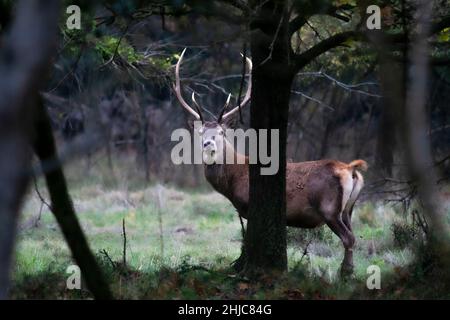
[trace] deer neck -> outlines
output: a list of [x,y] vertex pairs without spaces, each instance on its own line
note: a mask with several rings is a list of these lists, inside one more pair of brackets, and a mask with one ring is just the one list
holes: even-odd
[[223,158],[225,163],[228,155],[233,154],[234,164],[225,164],[227,163],[220,164],[216,163],[209,165],[205,165],[205,176],[209,183],[219,192],[227,197],[231,197],[233,193],[233,186],[235,182],[237,177],[242,176],[245,172],[248,166],[248,158],[244,155],[237,152],[229,142],[225,138]]

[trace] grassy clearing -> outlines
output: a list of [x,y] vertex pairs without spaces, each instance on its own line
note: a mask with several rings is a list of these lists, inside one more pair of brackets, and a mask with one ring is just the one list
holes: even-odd
[[[420,292],[393,289],[389,284],[409,276],[404,269],[414,258],[414,251],[408,246],[401,246],[395,241],[392,227],[394,223],[406,223],[393,208],[382,204],[366,203],[360,204],[354,213],[354,228],[358,242],[354,251],[355,267],[355,277],[343,283],[337,275],[343,255],[343,248],[338,238],[326,227],[315,230],[288,229],[288,241],[289,273],[276,282],[269,278],[257,284],[249,283],[233,274],[229,267],[230,263],[239,256],[241,236],[240,223],[231,204],[222,196],[211,191],[201,192],[182,191],[173,187],[156,185],[144,187],[130,184],[126,173],[122,172],[114,177],[109,177],[100,172],[83,174],[80,168],[68,168],[71,191],[78,216],[92,248],[98,258],[117,298],[143,298],[156,299],[189,298],[258,298],[262,299],[281,298],[297,299],[310,298],[393,298],[420,297]],[[66,290],[66,268],[74,262],[53,217],[46,206],[42,207],[41,219],[36,220],[42,204],[32,188],[22,211],[21,227],[17,249],[17,261],[13,276],[12,297],[17,298],[89,298],[90,294],[85,290]],[[377,264],[382,271],[382,290],[372,292],[365,288],[367,266]],[[122,219],[126,221],[127,247],[127,268],[114,267],[109,260],[121,261],[123,248]],[[45,189],[39,180],[40,190]]]

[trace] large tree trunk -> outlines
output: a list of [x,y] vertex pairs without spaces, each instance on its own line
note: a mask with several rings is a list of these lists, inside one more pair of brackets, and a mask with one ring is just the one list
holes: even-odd
[[112,297],[109,288],[93,255],[89,247],[74,210],[73,204],[68,191],[67,185],[56,150],[56,147],[50,122],[45,108],[42,99],[38,98],[38,111],[35,122],[35,138],[33,144],[34,150],[41,162],[51,200],[51,209],[61,229],[74,258],[80,269],[88,287],[96,299],[111,299]]
[[15,6],[16,10],[10,31],[6,34],[2,34],[2,45],[0,53],[0,195],[0,300],[7,297],[10,270],[15,239],[16,226],[20,207],[26,188],[30,172],[29,167],[30,163],[28,139],[28,131],[33,115],[33,98],[36,94],[42,79],[45,76],[56,41],[57,21],[59,9],[58,0],[47,1],[21,1]]
[[269,141],[268,146],[272,143],[279,143],[279,171],[274,175],[261,175],[261,164],[250,165],[249,216],[244,242],[246,257],[244,273],[249,276],[255,276],[262,272],[283,271],[287,270],[286,235],[286,148],[288,113],[291,87],[293,76],[288,67],[289,62],[288,14],[285,2],[267,0],[252,23],[251,44],[252,59],[254,64],[252,79],[251,126],[255,129],[279,129],[279,141]]

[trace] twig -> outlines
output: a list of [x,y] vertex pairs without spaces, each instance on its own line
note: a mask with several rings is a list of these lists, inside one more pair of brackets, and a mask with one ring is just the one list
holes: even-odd
[[127,264],[126,257],[126,245],[127,241],[126,232],[125,222],[125,218],[123,218],[122,225],[123,244],[123,265],[125,268]]
[[40,220],[41,220],[42,212],[44,204],[42,203],[41,203],[38,215],[36,219],[33,224],[34,227],[38,227]]
[[242,66],[242,74],[239,91],[238,98],[238,107],[240,123],[244,125],[243,121],[241,109],[241,97],[243,89],[245,79],[246,69],[246,62],[247,46],[245,40],[244,41],[243,47]]
[[40,218],[40,217],[42,209],[42,205],[46,205],[51,212],[53,212],[51,205],[47,202],[46,201],[40,192],[37,184],[37,180],[35,174],[32,174],[33,180],[34,188],[41,202],[41,207],[39,215],[39,220]]
[[97,68],[100,69],[101,69],[111,63],[115,58],[118,53],[120,45],[122,41],[122,40],[125,36],[126,35],[130,25],[130,21],[126,26],[118,41],[112,56],[111,57],[111,58],[99,67]]
[[301,258],[299,262],[300,263],[301,263],[303,259],[307,254],[308,256],[308,248],[312,241],[312,239],[310,239],[303,251],[302,257]]
[[450,125],[446,125],[436,128],[433,129],[429,131],[428,135],[431,135],[437,132],[442,131],[449,129],[450,129]]
[[372,82],[366,82],[350,85],[342,82],[325,73],[321,71],[317,71],[319,72],[306,72],[298,73],[298,75],[303,76],[309,76],[322,77],[327,79],[331,81],[340,87],[349,91],[354,92],[365,95],[378,98],[382,98],[382,95],[372,93],[361,90],[355,88],[369,85],[378,86],[378,83]]
[[242,74],[233,74],[229,75],[216,77],[212,79],[211,78],[211,82],[216,82],[224,80],[232,79],[237,78],[241,78],[242,76]]
[[311,25],[311,23],[307,20],[306,19],[306,24],[309,28],[313,30],[313,31],[319,39],[320,40],[322,41],[323,39],[317,29]]
[[85,47],[84,43],[82,47],[80,50],[79,54],[74,62],[71,67],[69,71],[69,72],[66,73],[54,87],[47,92],[47,93],[51,93],[53,92],[60,87],[60,86],[70,75],[74,75],[75,77],[75,72],[78,66],[80,60],[82,56]]
[[241,231],[243,240],[244,242],[245,236],[245,232],[246,234],[244,223],[241,215],[239,214],[238,214],[240,221],[241,227]]
[[420,214],[418,210],[415,209],[413,210],[412,211],[413,225],[417,225],[422,231],[425,235],[428,235],[428,232],[429,228],[428,223],[423,215]]
[[294,90],[290,91],[295,94],[300,95],[305,98],[315,102],[323,106],[332,111],[335,111],[335,109],[327,104],[317,99],[307,95],[305,93],[298,91]]
[[189,272],[192,271],[202,271],[207,272],[211,274],[222,276],[225,278],[231,279],[243,282],[249,282],[248,278],[237,275],[230,275],[219,271],[208,269],[207,267],[200,265],[190,265],[189,267],[179,271],[180,274],[184,274]]
[[158,214],[159,226],[160,246],[161,258],[165,257],[164,256],[164,248],[163,229],[162,210],[162,193],[161,186],[159,185],[157,190],[158,206]]
[[434,165],[435,166],[439,166],[445,162],[450,159],[450,154],[446,156],[442,159],[437,161]]
[[112,260],[108,253],[105,249],[101,249],[103,250],[98,251],[102,254],[107,258],[111,265],[112,265],[113,269],[116,269],[117,267],[116,263]]
[[269,47],[270,49],[269,55],[262,61],[260,65],[263,65],[272,58],[272,56],[276,40],[277,40],[279,32],[281,28],[284,18],[285,18],[283,14],[282,17],[281,17],[272,41]]

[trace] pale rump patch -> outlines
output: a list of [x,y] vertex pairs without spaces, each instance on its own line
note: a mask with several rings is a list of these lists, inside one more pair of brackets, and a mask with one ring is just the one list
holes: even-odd
[[354,187],[350,197],[346,205],[347,206],[346,209],[349,209],[356,201],[358,197],[360,192],[364,185],[364,180],[360,172],[356,171],[355,172]]
[[342,188],[342,201],[341,212],[344,210],[352,194],[353,186],[353,182],[352,175],[349,171],[344,169],[344,170],[339,169],[338,168],[337,173],[340,177],[340,181]]
[[351,162],[346,166],[350,169],[354,168],[363,171],[367,171],[368,167],[368,165],[366,161],[359,159]]
[[355,160],[348,164],[338,162],[335,167],[335,174],[339,177],[343,192],[342,197],[342,202],[341,213],[345,210],[349,210],[352,205],[354,204],[358,197],[360,192],[364,185],[364,180],[361,174],[357,169],[366,170],[368,166],[364,160]]

